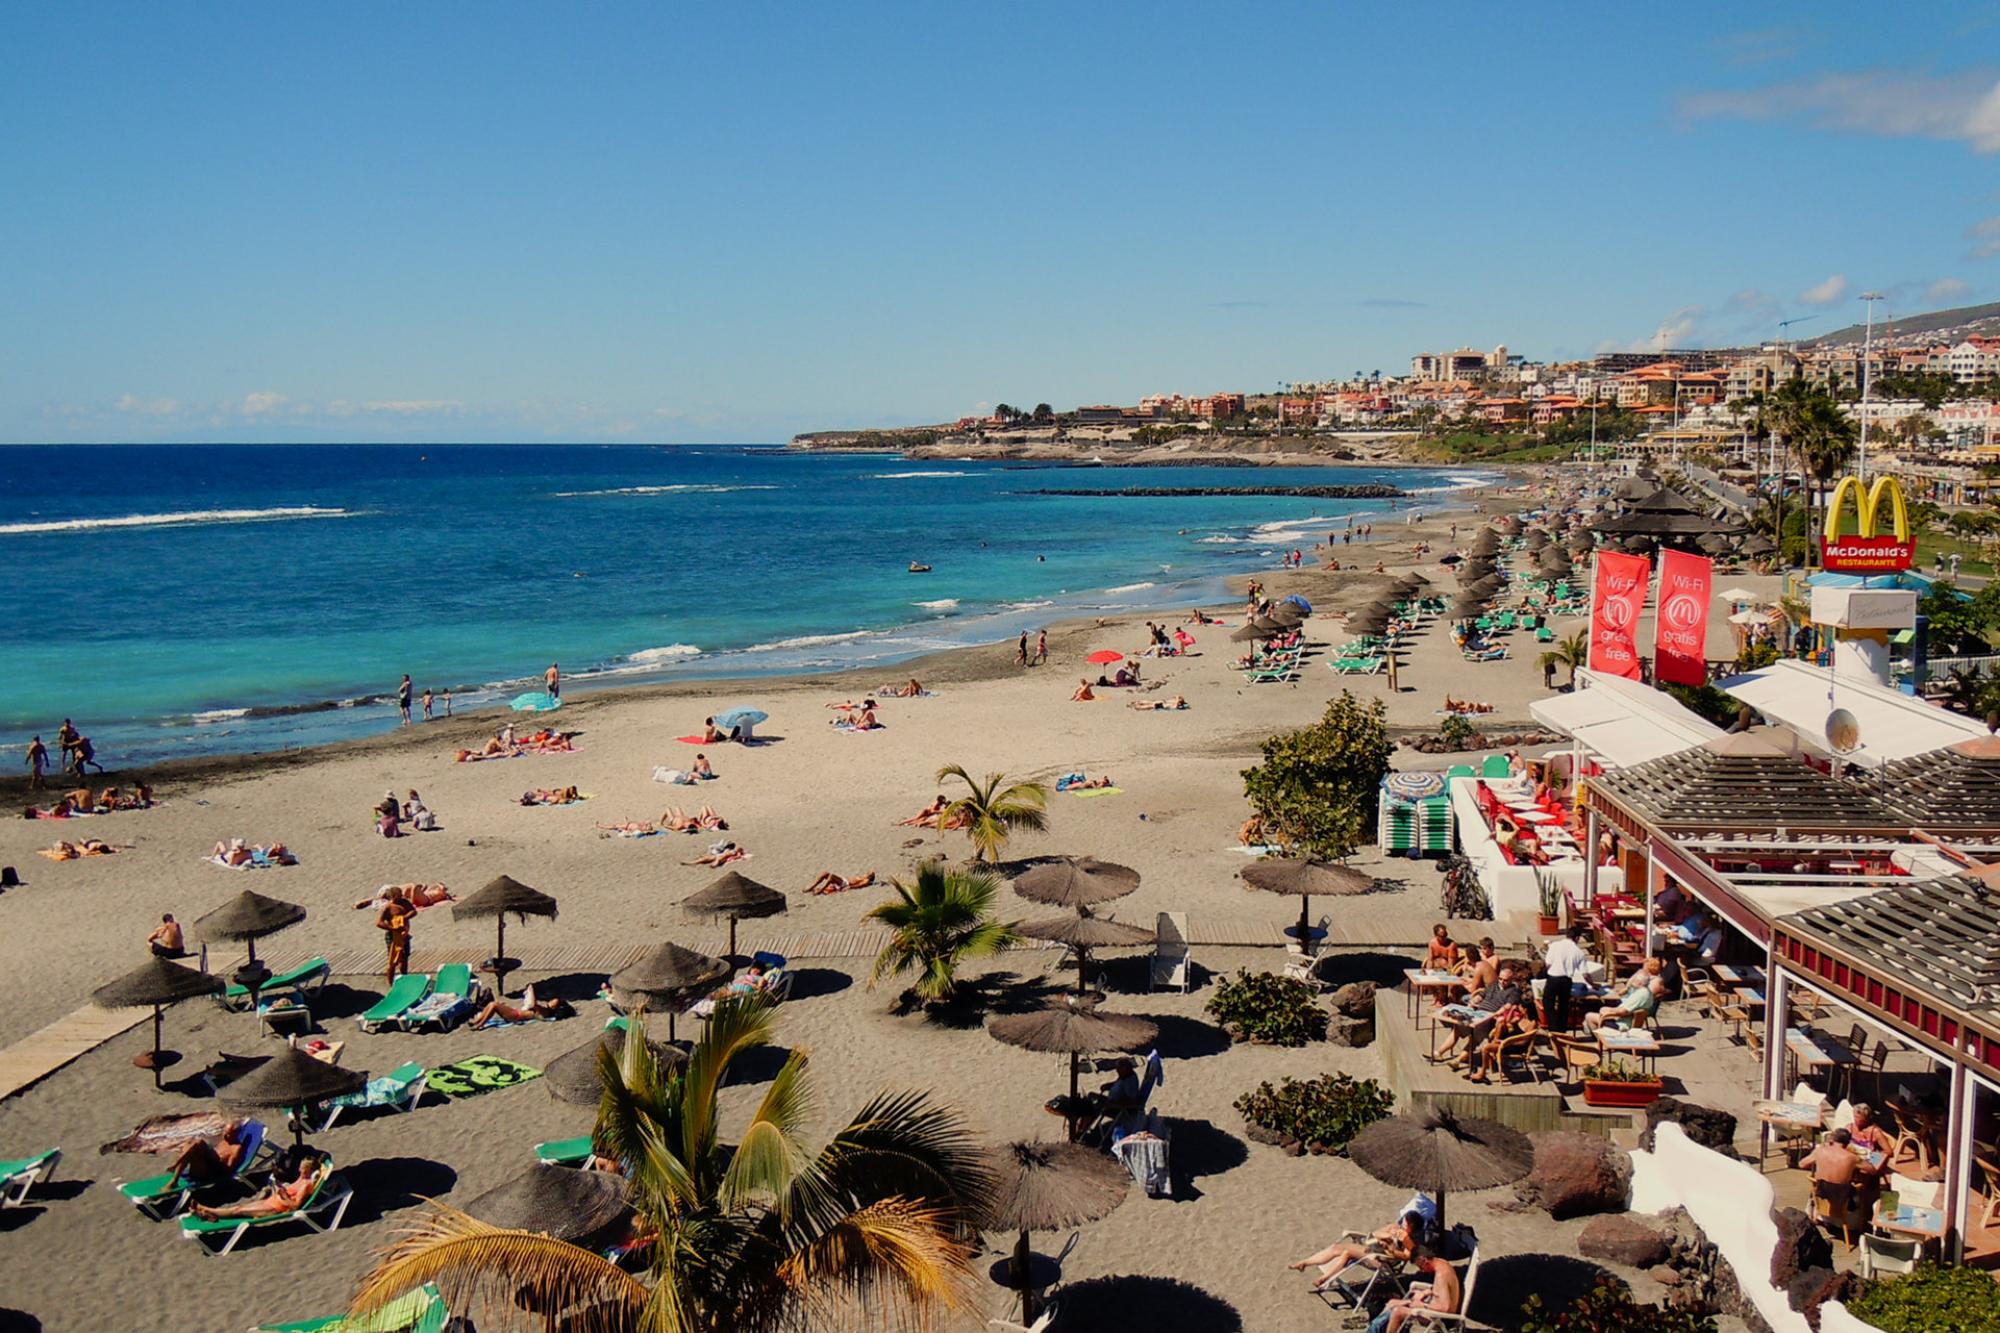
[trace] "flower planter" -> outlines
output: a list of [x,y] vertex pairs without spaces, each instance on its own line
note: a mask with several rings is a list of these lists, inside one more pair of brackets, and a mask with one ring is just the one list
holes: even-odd
[[1586,1079],[1582,1085],[1585,1104],[1592,1107],[1607,1108],[1643,1108],[1649,1106],[1664,1094],[1663,1080],[1655,1078],[1641,1081],[1604,1080]]
[[1543,936],[1553,936],[1560,932],[1560,917],[1552,915],[1539,915],[1538,920],[1539,933]]

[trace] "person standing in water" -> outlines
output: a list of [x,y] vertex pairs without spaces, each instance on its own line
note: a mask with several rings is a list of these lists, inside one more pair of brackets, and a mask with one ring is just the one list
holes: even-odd
[[408,727],[412,722],[412,707],[413,687],[411,677],[404,673],[398,687],[397,698],[401,724]]
[[433,719],[434,696],[432,690],[428,686],[422,694],[422,717],[427,723]]
[[560,699],[560,686],[561,682],[559,664],[552,663],[545,673],[546,689],[552,699]]
[[27,749],[26,756],[30,772],[30,788],[40,788],[43,784],[43,777],[48,765],[49,754],[46,747],[40,736],[36,734]]

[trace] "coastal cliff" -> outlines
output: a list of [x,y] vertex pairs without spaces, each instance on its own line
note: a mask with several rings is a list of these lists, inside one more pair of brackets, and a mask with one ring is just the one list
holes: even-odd
[[895,453],[912,460],[988,460],[1076,466],[1321,466],[1351,463],[1382,465],[1404,462],[1401,433],[1344,435],[1333,439],[1258,432],[1243,433],[1194,430],[1167,436],[1157,426],[1136,439],[1131,431],[1057,428],[962,432],[941,427],[916,427],[895,429],[808,433],[793,437],[789,446],[800,451]]

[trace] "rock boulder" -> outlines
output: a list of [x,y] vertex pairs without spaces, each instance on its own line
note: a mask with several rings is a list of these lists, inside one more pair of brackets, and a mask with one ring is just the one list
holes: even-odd
[[1630,1157],[1604,1137],[1572,1131],[1555,1131],[1531,1135],[1535,1149],[1534,1166],[1529,1176],[1516,1189],[1522,1200],[1541,1207],[1557,1220],[1593,1214],[1624,1211],[1629,1194],[1632,1170]]
[[1645,1269],[1664,1263],[1669,1253],[1668,1237],[1660,1228],[1630,1214],[1610,1214],[1592,1218],[1578,1237],[1577,1248],[1580,1255],[1636,1269]]
[[1656,1126],[1665,1120],[1677,1123],[1690,1141],[1731,1157],[1735,1155],[1734,1144],[1737,1121],[1732,1113],[1663,1095],[1647,1109],[1645,1128],[1640,1139],[1640,1148],[1652,1151]]

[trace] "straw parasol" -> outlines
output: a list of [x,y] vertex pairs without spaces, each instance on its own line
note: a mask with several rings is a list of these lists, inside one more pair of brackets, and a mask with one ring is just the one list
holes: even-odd
[[1535,1148],[1521,1132],[1488,1120],[1458,1116],[1447,1108],[1427,1105],[1405,1114],[1381,1120],[1364,1128],[1349,1144],[1348,1157],[1373,1177],[1394,1186],[1433,1191],[1437,1202],[1437,1227],[1444,1229],[1446,1190],[1476,1190],[1516,1182],[1533,1170]]
[[1072,949],[1078,956],[1078,993],[1082,992],[1086,984],[1090,950],[1101,948],[1127,948],[1150,944],[1155,941],[1155,932],[1137,926],[1092,916],[1083,908],[1078,908],[1075,914],[1024,922],[1017,929],[1017,933],[1025,937],[1060,943]]
[[1140,873],[1128,867],[1084,856],[1061,858],[1032,868],[1017,878],[1012,886],[1018,895],[1032,902],[1063,908],[1091,907],[1129,895],[1138,888]]
[[505,978],[519,963],[506,957],[504,947],[505,919],[511,913],[524,922],[531,915],[554,919],[559,912],[556,899],[503,874],[452,907],[454,920],[490,916],[497,922],[496,952],[484,967],[494,973],[497,990],[505,994]]
[[1136,1051],[1154,1044],[1158,1033],[1157,1024],[1136,1016],[1104,1013],[1070,996],[1029,1012],[995,1017],[988,1022],[988,1033],[997,1040],[1032,1051],[1066,1053],[1070,1056],[1070,1099],[1079,1096],[1079,1055],[1101,1051]]
[[465,1203],[463,1211],[492,1226],[542,1233],[555,1239],[574,1242],[604,1230],[628,1211],[625,1180],[612,1172],[584,1171],[538,1162],[519,1175]]
[[1232,642],[1243,642],[1276,637],[1286,632],[1286,627],[1266,617],[1255,617],[1233,632],[1230,637]]
[[1550,540],[1549,534],[1545,529],[1538,527],[1528,529],[1525,538],[1525,548],[1530,552],[1538,552],[1548,545]]
[[1303,623],[1308,614],[1294,603],[1282,602],[1273,608],[1269,616],[1270,620],[1286,628],[1293,628]]
[[1745,556],[1759,557],[1775,553],[1779,549],[1772,540],[1760,533],[1756,533],[1744,540],[1740,549]]
[[729,963],[667,941],[635,962],[610,975],[609,982],[614,991],[663,1001],[669,1018],[670,1041],[675,1039],[674,1026],[680,1000],[688,990],[711,986],[730,976],[734,969]]
[[304,1110],[330,1099],[362,1091],[368,1082],[365,1074],[319,1060],[288,1043],[271,1058],[217,1092],[217,1101],[233,1110],[282,1109],[291,1113],[296,1142],[304,1142]]
[[990,1229],[1020,1232],[1010,1273],[1021,1294],[1023,1324],[1032,1323],[1029,1236],[1032,1231],[1058,1231],[1100,1220],[1124,1202],[1132,1179],[1113,1158],[1088,1146],[1064,1142],[1033,1140],[1007,1143],[994,1154],[994,1187],[981,1221]]
[[[608,1029],[577,1047],[550,1061],[544,1069],[542,1080],[553,1097],[566,1103],[596,1107],[601,1102],[603,1090],[599,1058],[600,1051],[608,1051],[617,1059],[632,1030]],[[654,1058],[664,1066],[685,1064],[689,1056],[677,1046],[650,1043]]]
[[1310,935],[1309,914],[1310,899],[1314,896],[1345,896],[1366,893],[1374,887],[1374,879],[1362,871],[1340,864],[1311,859],[1278,858],[1261,861],[1246,867],[1241,873],[1243,880],[1255,888],[1274,893],[1298,896],[1301,900],[1301,913],[1296,932],[1302,947],[1308,943]]
[[204,942],[218,941],[245,942],[247,949],[246,962],[233,978],[249,990],[252,1012],[257,1008],[257,992],[272,973],[256,959],[256,940],[299,924],[308,914],[302,906],[246,890],[196,921],[193,927],[194,938]]
[[93,1002],[106,1009],[150,1006],[153,1011],[153,1051],[135,1056],[134,1065],[152,1070],[156,1087],[160,1086],[160,1071],[174,1060],[162,1048],[162,1008],[199,995],[220,993],[226,988],[223,978],[172,962],[155,956],[139,968],[96,989],[92,995]]
[[731,870],[702,890],[684,900],[682,906],[690,911],[727,916],[729,921],[728,955],[732,960],[736,955],[738,920],[770,917],[787,911],[786,895]]

